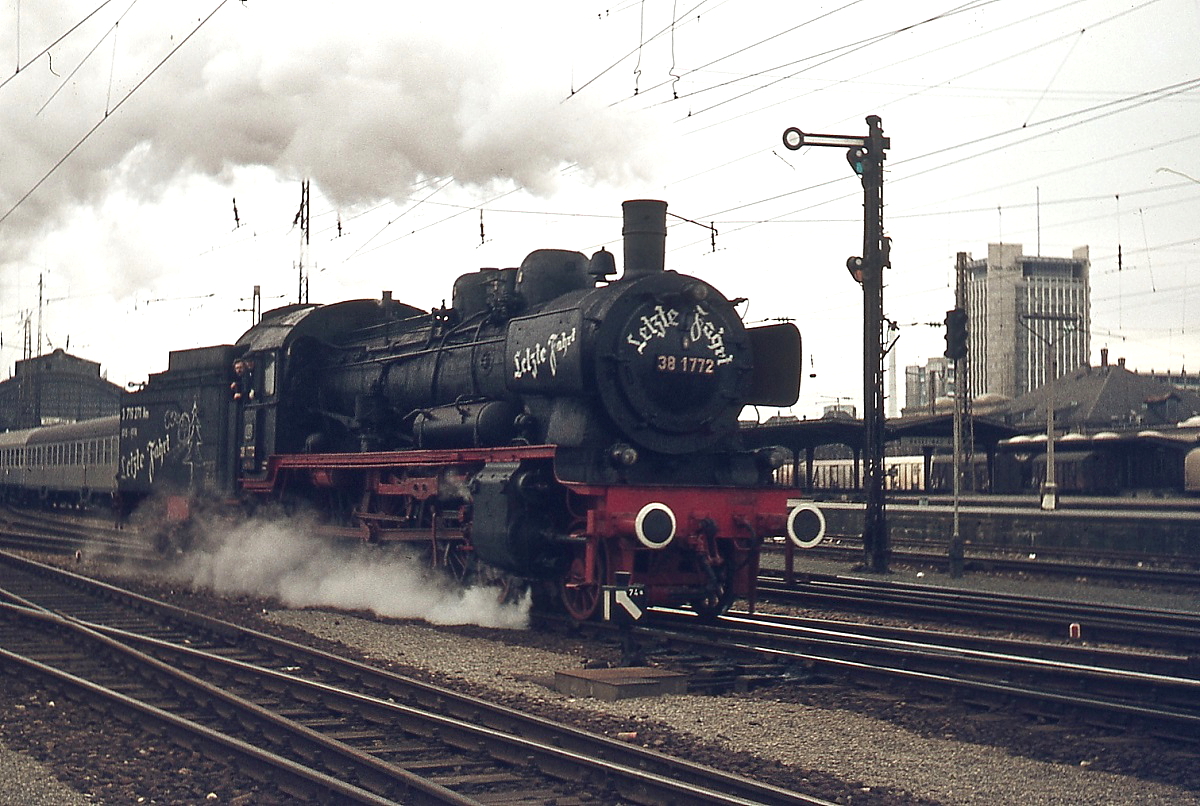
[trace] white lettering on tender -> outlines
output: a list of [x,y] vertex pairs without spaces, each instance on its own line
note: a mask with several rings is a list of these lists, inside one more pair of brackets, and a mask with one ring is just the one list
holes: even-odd
[[514,378],[519,379],[527,376],[536,379],[543,367],[547,367],[551,376],[556,376],[559,358],[566,355],[569,349],[576,341],[577,329],[573,327],[570,331],[564,331],[549,335],[544,346],[541,342],[517,351],[513,356],[514,364]]
[[144,447],[135,449],[121,458],[120,469],[122,478],[135,478],[144,470],[147,475],[147,482],[153,483],[156,468],[161,466],[171,451],[171,437],[169,433],[160,439],[149,441]]
[[[163,413],[163,436],[157,439],[151,438],[139,447],[130,447],[120,458],[120,478],[133,479],[145,474],[147,482],[152,484],[157,470],[161,469],[168,458],[177,453],[178,460],[189,467],[189,483],[193,482],[196,468],[200,461],[200,451],[203,444],[197,401],[193,400],[191,412],[168,410]],[[150,420],[150,411],[146,406],[126,407],[122,410],[122,419],[131,421]],[[139,426],[126,426],[121,429],[122,445],[139,437]]]
[[145,420],[151,419],[148,407],[140,405],[136,406],[123,406],[120,413],[120,419],[124,421]]

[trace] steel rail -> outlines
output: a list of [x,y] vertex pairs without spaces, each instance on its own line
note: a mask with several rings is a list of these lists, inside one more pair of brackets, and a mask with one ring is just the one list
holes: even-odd
[[[319,801],[331,798],[376,806],[393,806],[396,801],[360,787],[154,705],[22,654],[0,647],[0,662],[54,681],[93,701],[98,700],[132,717],[144,726],[152,725],[184,743],[218,750],[269,770],[272,774],[261,776],[295,795],[315,796]],[[101,647],[161,680],[161,692],[172,691],[179,697],[184,690],[223,702],[227,717],[239,716],[262,719],[265,715],[259,707],[118,642],[79,621],[40,609],[0,604],[0,616],[11,621],[17,619],[35,620],[86,641],[92,652]],[[417,777],[408,775],[404,795],[418,802],[472,806],[475,802]],[[293,738],[303,738],[303,732],[292,730]],[[282,785],[273,775],[284,776]],[[393,775],[401,781],[404,775]]]
[[[75,587],[93,586],[107,599],[140,610],[161,613],[180,624],[198,628],[230,644],[248,649],[256,646],[263,652],[286,660],[288,666],[304,666],[338,680],[353,680],[356,688],[371,691],[374,696],[345,692],[350,697],[368,697],[360,705],[392,699],[404,706],[436,711],[447,718],[467,723],[470,746],[477,748],[493,734],[472,735],[470,727],[505,734],[536,745],[545,745],[548,762],[561,766],[569,758],[593,765],[592,777],[607,780],[627,779],[630,794],[650,793],[654,803],[798,804],[827,804],[824,800],[721,771],[644,748],[510,709],[263,633],[181,609],[111,585],[25,559],[0,553],[0,559],[38,574],[54,576]],[[263,666],[246,664],[246,671],[282,680]],[[517,763],[526,763],[534,748],[523,745],[515,756]],[[122,635],[131,642],[156,643],[152,637],[133,638],[126,630]],[[315,681],[313,690],[336,690],[323,681]],[[214,656],[213,663],[228,663],[228,659]],[[175,645],[170,642],[158,642],[163,649]],[[188,653],[181,647],[170,651]],[[287,680],[299,680],[289,673]],[[394,703],[380,707],[387,711]]]
[[[692,614],[681,611],[663,611],[659,615],[678,619],[675,630],[662,621],[654,626],[633,628],[635,633],[647,641],[668,641],[723,654],[740,653],[819,671],[869,673],[881,678],[936,685],[945,690],[976,691],[1008,701],[1014,699],[1093,712],[1125,720],[1135,718],[1157,728],[1172,726],[1184,736],[1200,734],[1200,679],[1105,668],[1086,664],[1022,657],[1011,653],[920,643],[918,633],[910,633],[909,640],[884,639],[868,634],[854,634],[844,622],[825,630],[797,629],[795,635],[781,636],[775,624],[760,630],[751,618],[722,616],[714,626],[699,625]],[[1131,700],[1131,692],[1152,692],[1169,703],[1160,705]],[[1085,692],[1102,685],[1109,693],[1104,696]],[[1032,683],[1013,682],[1015,676],[1033,679]]]
[[986,624],[1008,628],[1038,628],[1066,637],[1072,624],[1091,641],[1127,642],[1137,646],[1167,646],[1192,653],[1200,649],[1200,615],[1186,611],[1146,608],[1099,602],[1071,601],[1028,595],[982,591],[835,575],[807,574],[789,584],[777,575],[761,575],[759,590],[763,596],[803,606],[831,606],[859,612],[883,612],[891,616],[912,614],[955,621],[966,621],[975,626]]

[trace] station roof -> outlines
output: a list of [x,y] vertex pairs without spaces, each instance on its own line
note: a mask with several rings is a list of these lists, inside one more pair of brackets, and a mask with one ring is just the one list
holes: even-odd
[[[797,450],[832,444],[840,444],[858,448],[864,441],[863,420],[845,417],[833,417],[814,419],[802,419],[787,417],[774,417],[762,423],[756,424],[743,423],[741,432],[744,441],[751,447],[782,445]],[[917,448],[926,440],[925,444],[934,447],[948,446],[953,434],[953,415],[943,414],[911,416],[885,420],[885,442],[903,440]],[[1018,430],[998,420],[977,416],[973,418],[973,431],[976,445],[983,447],[994,446],[998,441],[1018,435]]]

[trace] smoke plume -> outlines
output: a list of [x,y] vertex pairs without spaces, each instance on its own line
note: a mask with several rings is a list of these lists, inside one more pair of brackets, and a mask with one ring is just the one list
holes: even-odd
[[[324,197],[340,208],[406,199],[418,183],[434,181],[484,189],[520,186],[539,194],[552,192],[564,167],[571,166],[593,181],[622,181],[640,172],[637,145],[647,134],[621,116],[569,95],[570,33],[553,26],[566,13],[556,4],[446,4],[414,10],[374,3],[227,3],[196,30],[217,3],[111,4],[36,61],[33,57],[93,9],[63,0],[24,8],[18,24],[12,9],[0,13],[0,26],[20,34],[0,51],[8,64],[28,62],[0,91],[0,140],[6,143],[5,171],[0,172],[0,216],[12,212],[0,226],[0,268],[18,261],[50,234],[98,218],[115,223],[91,234],[93,255],[109,236],[120,251],[130,251],[121,234],[120,208],[184,193],[199,177],[227,183],[243,168],[264,168],[277,178],[308,178]],[[116,281],[145,282],[145,276],[124,277],[115,265]]]

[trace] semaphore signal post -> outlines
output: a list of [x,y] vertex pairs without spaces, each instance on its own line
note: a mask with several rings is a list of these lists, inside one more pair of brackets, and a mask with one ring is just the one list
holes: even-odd
[[869,133],[865,136],[849,136],[806,133],[795,127],[788,128],[782,136],[785,147],[794,151],[806,146],[839,147],[847,148],[847,160],[860,178],[864,191],[864,240],[862,256],[847,259],[847,267],[853,277],[863,286],[863,313],[864,449],[866,507],[863,534],[865,569],[881,573],[888,572],[890,549],[885,508],[884,477],[884,366],[883,268],[890,266],[890,240],[883,233],[883,164],[891,140],[883,135],[880,116],[872,115],[866,118]]

